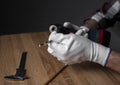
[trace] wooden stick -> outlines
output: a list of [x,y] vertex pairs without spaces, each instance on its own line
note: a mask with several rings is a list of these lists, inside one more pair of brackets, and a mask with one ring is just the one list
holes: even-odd
[[44,85],[49,85],[49,83],[53,81],[56,77],[66,69],[69,65],[66,65],[60,69],[52,78],[47,81]]

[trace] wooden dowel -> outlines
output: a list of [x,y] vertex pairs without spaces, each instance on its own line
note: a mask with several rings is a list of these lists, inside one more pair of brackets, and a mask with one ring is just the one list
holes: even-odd
[[49,83],[53,81],[58,75],[66,69],[69,65],[66,65],[60,69],[54,76],[47,81],[44,85],[49,85]]

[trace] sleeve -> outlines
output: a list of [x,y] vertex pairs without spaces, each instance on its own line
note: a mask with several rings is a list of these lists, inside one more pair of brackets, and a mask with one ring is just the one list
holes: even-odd
[[114,25],[116,21],[120,21],[120,2],[117,0],[110,0],[110,1],[103,4],[103,6],[94,13],[92,14],[93,15],[84,20],[85,21],[89,19],[95,20],[98,24],[99,25],[99,29],[102,29],[100,28],[105,29]]

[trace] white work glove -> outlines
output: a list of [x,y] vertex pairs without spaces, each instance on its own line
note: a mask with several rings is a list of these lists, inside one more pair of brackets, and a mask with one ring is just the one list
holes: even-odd
[[71,64],[78,63],[86,61],[89,61],[97,63],[102,65],[103,66],[104,66],[109,55],[110,51],[110,49],[103,46],[99,44],[95,43],[88,39],[83,36],[82,36],[75,34],[72,33],[68,34],[56,33],[56,31],[54,31],[50,34],[49,39],[50,43],[48,45],[48,52],[58,59],[60,61],[61,61],[66,64]]

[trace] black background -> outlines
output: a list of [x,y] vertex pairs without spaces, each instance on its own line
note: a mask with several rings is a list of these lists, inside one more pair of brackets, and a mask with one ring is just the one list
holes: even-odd
[[48,28],[50,24],[58,23],[62,23],[66,21],[68,21],[78,25],[81,25],[84,18],[91,14],[93,12],[101,6],[107,0],[2,0],[2,17],[2,24],[0,28],[0,34],[14,34],[18,33],[35,32],[44,31],[48,31]]

